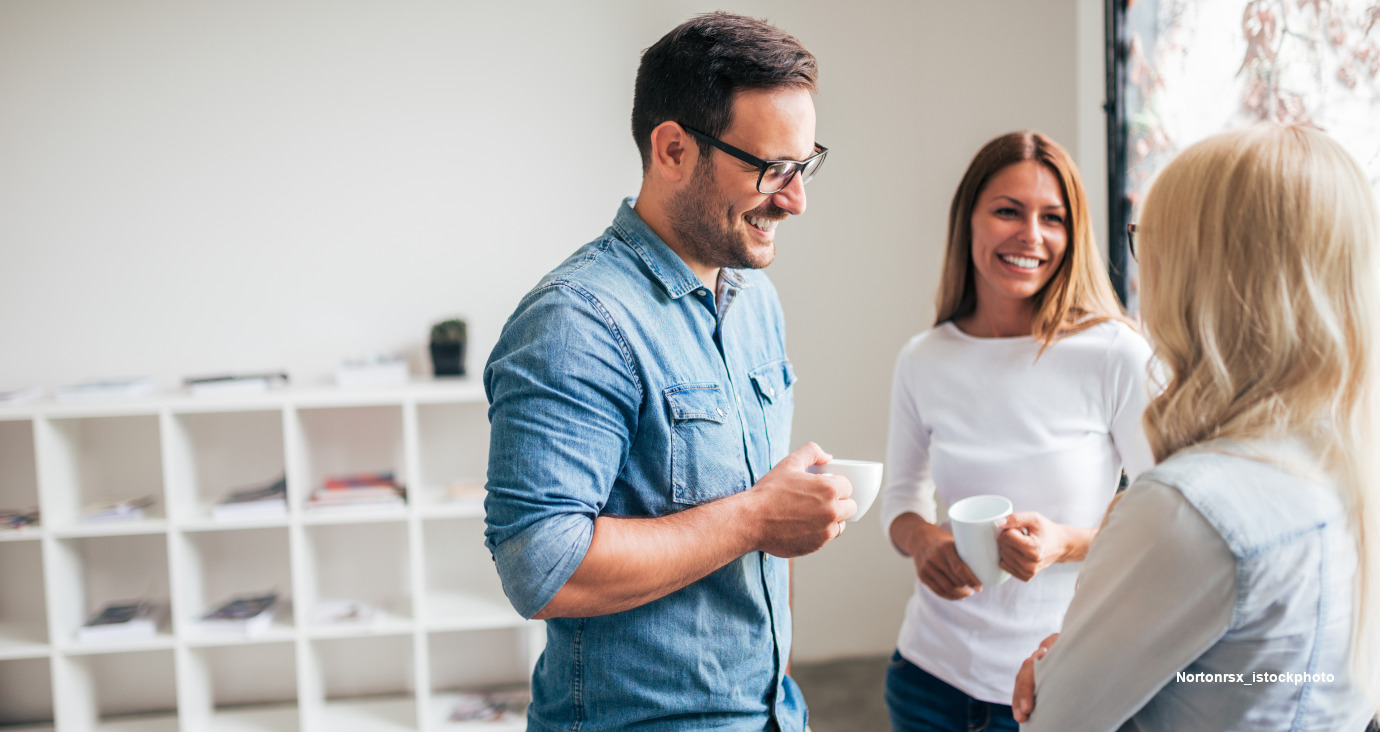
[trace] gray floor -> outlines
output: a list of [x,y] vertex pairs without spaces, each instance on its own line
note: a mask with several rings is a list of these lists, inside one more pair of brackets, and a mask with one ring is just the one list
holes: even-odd
[[792,663],[792,675],[802,690],[810,712],[810,725],[812,732],[890,732],[884,698],[884,679],[888,655],[814,663]]

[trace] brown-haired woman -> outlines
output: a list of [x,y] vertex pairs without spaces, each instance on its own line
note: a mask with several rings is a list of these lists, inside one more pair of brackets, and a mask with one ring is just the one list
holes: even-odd
[[[902,350],[896,367],[882,521],[896,548],[914,561],[918,578],[887,677],[887,698],[894,730],[1017,729],[1008,701],[1025,650],[1056,629],[1073,594],[1076,566],[1086,553],[1123,470],[1133,477],[1154,464],[1140,424],[1146,400],[1150,348],[1126,319],[1112,291],[1091,231],[1087,202],[1076,166],[1061,146],[1037,132],[1012,132],[990,141],[974,156],[950,207],[948,242],[934,328],[913,338]],[[983,587],[957,554],[952,533],[938,521],[936,495],[947,505],[977,494],[999,494],[1011,500],[1015,512],[1003,522],[998,540],[1001,568],[1021,581]]]

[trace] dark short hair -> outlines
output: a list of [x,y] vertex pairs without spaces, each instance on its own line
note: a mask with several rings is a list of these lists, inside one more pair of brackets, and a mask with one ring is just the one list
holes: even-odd
[[[816,91],[817,66],[815,57],[794,37],[763,21],[722,11],[697,15],[666,34],[643,53],[636,77],[631,128],[646,171],[651,159],[650,132],[668,120],[686,124],[710,136],[719,138],[730,126],[734,93],[745,90],[787,88],[801,88]],[[699,140],[701,154],[708,154],[708,144]]]

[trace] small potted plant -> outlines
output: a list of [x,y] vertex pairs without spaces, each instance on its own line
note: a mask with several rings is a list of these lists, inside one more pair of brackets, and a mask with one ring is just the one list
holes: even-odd
[[433,373],[437,376],[461,376],[465,374],[464,360],[467,337],[467,323],[460,319],[449,319],[433,325],[430,332],[430,352],[433,365]]

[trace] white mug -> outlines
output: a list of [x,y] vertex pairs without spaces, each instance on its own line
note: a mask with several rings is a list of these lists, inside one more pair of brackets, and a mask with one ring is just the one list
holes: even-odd
[[971,570],[984,587],[997,586],[1009,579],[1011,575],[999,567],[999,555],[997,539],[1000,532],[999,525],[1004,518],[1012,514],[1014,506],[1009,499],[998,495],[976,495],[957,501],[947,511],[958,555]]
[[818,474],[838,475],[847,478],[852,485],[853,491],[851,497],[857,504],[857,513],[848,521],[857,522],[876,500],[880,488],[883,471],[883,463],[877,462],[853,460],[836,460],[824,464],[808,466],[807,472]]

